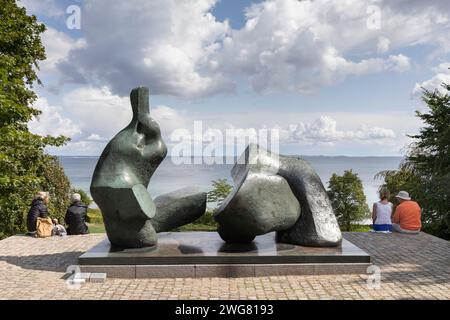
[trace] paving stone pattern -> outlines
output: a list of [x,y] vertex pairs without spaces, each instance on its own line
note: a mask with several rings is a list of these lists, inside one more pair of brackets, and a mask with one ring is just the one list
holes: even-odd
[[78,256],[104,239],[105,235],[99,234],[38,239],[24,236],[16,236],[0,241],[0,299],[353,299],[450,299],[450,242],[422,233],[418,235],[359,233],[343,233],[345,238],[371,254],[375,265],[381,272],[379,287],[374,274],[350,275],[320,275],[220,278],[125,279],[107,279],[103,282],[88,281],[82,284],[70,286],[67,283],[67,266],[76,265]]

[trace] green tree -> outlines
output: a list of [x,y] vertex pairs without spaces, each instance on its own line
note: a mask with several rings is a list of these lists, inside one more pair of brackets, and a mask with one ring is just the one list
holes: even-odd
[[59,164],[49,157],[44,151],[46,146],[59,146],[65,143],[68,139],[62,136],[56,137],[36,135],[30,132],[27,125],[30,120],[41,113],[31,106],[36,99],[36,95],[33,90],[33,84],[41,83],[36,74],[39,62],[45,59],[45,50],[41,41],[41,35],[45,30],[45,26],[37,21],[36,17],[27,15],[26,10],[18,6],[15,0],[0,0],[0,216],[0,238],[8,236],[25,230],[25,216],[34,194],[40,189],[46,189],[51,190],[53,199],[50,208],[61,208],[68,195],[62,195],[66,189],[52,188],[58,183],[63,183],[58,177]]
[[49,212],[52,218],[57,218],[60,222],[64,221],[65,214],[71,198],[69,197],[71,188],[70,182],[65,174],[64,170],[57,157],[44,154],[43,162],[38,171],[37,174],[41,182],[39,188],[50,193],[50,200],[48,206]]
[[384,183],[379,187],[379,191],[383,188],[387,188],[390,192],[390,196],[389,201],[393,203],[395,206],[398,205],[398,199],[395,197],[398,192],[402,190],[407,190],[413,198],[420,192],[419,188],[421,184],[419,177],[410,167],[407,162],[402,162],[400,165],[398,170],[388,170],[382,171],[376,174],[375,178],[380,180],[380,178],[384,179]]
[[207,195],[208,202],[211,203],[216,203],[218,207],[228,195],[229,195],[233,188],[228,182],[227,179],[220,179],[212,181],[213,189],[214,190],[209,191]]
[[[428,108],[427,112],[416,111],[416,115],[423,121],[424,125],[420,130],[418,134],[409,136],[415,140],[410,147],[405,159],[397,170],[379,172],[376,176],[384,179],[383,185],[390,189],[394,195],[400,190],[405,190],[409,192],[413,199],[417,201],[422,208],[422,216],[423,230],[446,239],[450,239],[450,119],[450,85],[442,84],[443,91],[423,89],[422,100]],[[392,199],[395,203],[396,199]]]
[[329,189],[328,193],[339,224],[346,231],[351,231],[353,223],[358,222],[367,217],[370,212],[366,202],[362,182],[356,173],[353,173],[352,170],[348,170],[341,176],[334,173],[330,179],[328,187]]
[[[217,207],[219,206],[232,190],[232,186],[228,183],[227,179],[220,179],[212,181],[213,189],[207,193],[207,202],[213,204]],[[206,212],[198,219],[192,223],[177,229],[180,230],[190,231],[192,230],[203,231],[207,230],[209,231],[217,229],[217,223],[214,219],[214,213],[215,209],[211,208],[207,208]]]

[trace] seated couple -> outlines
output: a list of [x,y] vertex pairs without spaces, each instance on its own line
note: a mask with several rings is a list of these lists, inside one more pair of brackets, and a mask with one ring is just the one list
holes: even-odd
[[73,235],[85,234],[89,233],[86,223],[87,213],[87,206],[82,203],[80,194],[74,193],[71,198],[72,201],[66,212],[65,221],[67,229],[62,225],[58,223],[57,219],[50,219],[48,213],[49,193],[41,191],[37,195],[33,201],[27,216],[27,223],[28,235],[33,236],[39,236],[38,228],[39,220],[42,219],[43,229],[46,236],[58,235],[63,236],[68,234]]
[[380,201],[375,203],[374,202],[372,215],[373,225],[373,231],[378,232],[383,232],[388,233],[392,231],[403,233],[419,233],[421,228],[421,209],[417,202],[411,200],[411,199],[407,191],[400,191],[396,196],[399,202],[398,206],[396,208],[393,214],[393,204],[388,201],[390,194],[387,189],[382,189],[380,192]]

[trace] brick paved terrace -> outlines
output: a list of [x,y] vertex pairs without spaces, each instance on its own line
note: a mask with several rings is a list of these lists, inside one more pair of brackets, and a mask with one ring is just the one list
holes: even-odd
[[418,235],[359,233],[345,233],[344,237],[372,255],[373,263],[381,269],[381,283],[379,288],[370,288],[367,284],[368,275],[279,276],[275,277],[176,279],[108,279],[103,283],[85,283],[77,290],[68,288],[64,278],[67,265],[77,264],[77,257],[104,239],[105,235],[98,234],[40,239],[22,236],[16,236],[0,241],[0,299],[450,299],[450,242],[422,233]]

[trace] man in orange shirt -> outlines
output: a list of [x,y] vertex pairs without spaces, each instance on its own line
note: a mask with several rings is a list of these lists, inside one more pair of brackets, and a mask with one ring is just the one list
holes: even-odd
[[421,228],[421,209],[417,202],[411,200],[411,199],[407,191],[400,191],[396,197],[399,201],[399,205],[397,207],[393,216],[392,230],[403,233],[419,233]]

